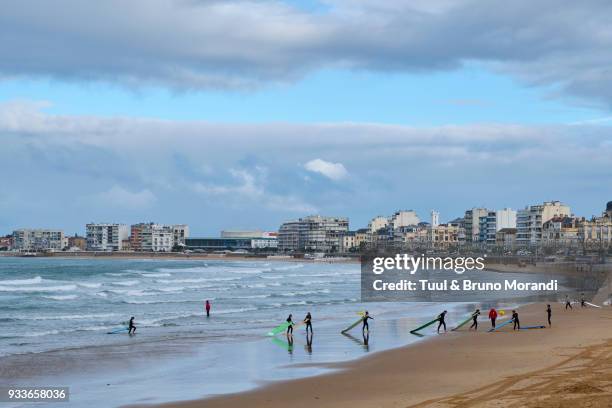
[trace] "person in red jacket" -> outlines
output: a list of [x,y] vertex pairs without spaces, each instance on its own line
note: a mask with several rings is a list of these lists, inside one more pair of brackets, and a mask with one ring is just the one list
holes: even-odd
[[205,304],[205,308],[207,317],[211,316],[210,315],[211,304],[210,304],[209,300],[206,300]]
[[494,309],[496,308],[491,308],[489,312],[489,319],[491,320],[492,328],[495,328],[496,326],[496,319],[498,315],[496,310]]

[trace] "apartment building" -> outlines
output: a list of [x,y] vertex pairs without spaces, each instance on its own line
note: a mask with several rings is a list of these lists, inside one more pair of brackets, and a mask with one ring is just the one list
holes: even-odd
[[106,252],[122,250],[122,241],[129,237],[129,230],[127,225],[111,223],[90,223],[86,225],[86,234],[87,250],[92,251],[102,251]]
[[427,247],[438,249],[446,249],[452,246],[458,245],[458,241],[459,227],[449,224],[440,224],[436,226],[429,226],[426,230],[425,238]]
[[189,226],[185,224],[176,224],[171,226],[172,227],[173,235],[173,245],[185,245],[185,241],[189,236]]
[[563,216],[556,216],[543,223],[542,234],[542,245],[547,246],[576,246],[579,241],[579,226],[584,221],[575,217]]
[[415,211],[411,210],[401,210],[394,213],[389,219],[389,223],[393,229],[397,229],[402,227],[413,226],[417,225],[421,222],[419,218]]
[[133,251],[152,252],[171,252],[174,245],[174,231],[173,227],[154,223],[139,223],[131,226],[131,233],[130,246]]
[[279,251],[295,251],[318,252],[328,253],[340,251],[342,238],[348,231],[349,219],[344,217],[326,217],[314,215],[283,223],[279,229],[278,240]]
[[473,208],[466,211],[464,217],[465,242],[468,244],[480,242],[480,218],[488,216],[489,210],[485,208]]
[[496,233],[500,230],[506,228],[516,228],[517,211],[508,208],[494,211],[488,211],[486,216],[479,217],[479,241],[491,245],[496,245]]
[[541,204],[529,206],[517,212],[517,245],[522,246],[539,245],[542,240],[543,224],[555,217],[566,216],[571,216],[570,207],[558,201],[552,201]]
[[368,224],[368,229],[371,234],[372,234],[383,228],[387,227],[389,225],[389,221],[388,217],[382,216],[375,216]]
[[13,232],[13,249],[26,252],[45,251],[61,251],[67,242],[66,242],[63,230],[49,229],[18,229]]

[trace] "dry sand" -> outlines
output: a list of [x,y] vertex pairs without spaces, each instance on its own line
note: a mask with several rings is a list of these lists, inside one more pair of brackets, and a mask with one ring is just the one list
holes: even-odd
[[[411,407],[612,407],[612,308],[564,310],[562,304],[553,304],[553,328],[513,332],[510,324],[499,332],[487,333],[489,323],[483,318],[478,332],[470,332],[466,329],[441,335],[415,345],[379,353],[353,362],[335,365],[342,370],[330,374],[290,381],[273,383],[249,392],[194,401],[164,404],[166,408],[290,407],[295,408],[332,407],[336,408]],[[545,304],[536,304],[520,308],[520,318],[523,326],[545,323]]]

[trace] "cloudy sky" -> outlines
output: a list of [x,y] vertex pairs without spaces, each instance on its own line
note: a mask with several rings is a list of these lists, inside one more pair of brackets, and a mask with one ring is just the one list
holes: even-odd
[[556,1],[514,1],[330,0],[312,1],[230,0],[34,1],[5,1],[0,18],[0,234],[19,227],[56,227],[83,234],[84,224],[91,221],[189,223],[194,235],[217,235],[220,228],[277,228],[282,221],[313,213],[350,216],[352,228],[363,227],[373,215],[414,208],[426,220],[431,209],[440,211],[444,220],[455,218],[472,206],[519,208],[553,198],[567,202],[577,215],[599,214],[612,194],[612,3],[605,1],[572,2],[560,7]]

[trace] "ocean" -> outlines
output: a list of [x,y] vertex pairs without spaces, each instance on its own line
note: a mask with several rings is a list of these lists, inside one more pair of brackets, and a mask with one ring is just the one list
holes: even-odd
[[[475,308],[474,303],[360,303],[360,268],[358,264],[310,262],[209,260],[150,260],[23,258],[0,257],[0,385],[68,385],[71,389],[70,406],[107,407],[133,403],[152,403],[195,398],[250,389],[263,382],[302,377],[329,371],[325,363],[355,359],[374,352],[410,344],[421,339],[409,333],[412,328],[434,318],[444,309],[449,311],[448,323],[461,320]],[[303,327],[296,328],[294,344],[289,344],[285,336],[267,337],[266,332],[285,321],[290,312],[298,323],[308,311],[312,313],[315,334],[312,342],[306,339]],[[345,336],[339,332],[361,317],[357,314],[367,308],[373,316],[369,338],[364,338],[359,327]],[[108,333],[124,326],[133,315],[138,330],[135,336]],[[211,318],[205,317],[204,300],[212,303]],[[436,327],[423,332],[432,336]]]

